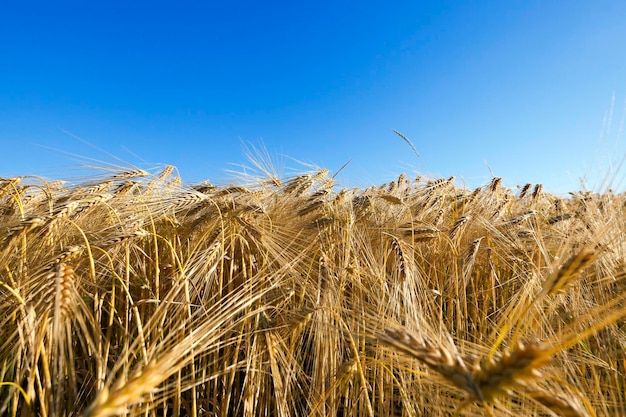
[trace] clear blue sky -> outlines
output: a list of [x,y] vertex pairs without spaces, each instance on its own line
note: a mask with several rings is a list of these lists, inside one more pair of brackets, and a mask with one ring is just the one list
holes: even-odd
[[[561,193],[579,188],[578,178],[587,174],[591,189],[599,184],[597,177],[622,160],[626,150],[622,133],[626,94],[626,1],[409,1],[405,2],[191,1],[49,1],[41,2],[9,0],[0,5],[0,143],[4,152],[0,164],[0,176],[35,174],[51,178],[70,177],[80,162],[69,159],[63,152],[115,162],[104,150],[145,169],[162,164],[176,164],[186,182],[228,180],[226,170],[245,161],[241,143],[263,144],[288,176],[306,168],[289,158],[336,170],[349,160],[353,161],[337,178],[351,187],[387,182],[405,170],[411,177],[419,172],[443,177],[454,175],[472,187],[485,184],[492,178],[488,167],[509,186],[538,181],[549,191]],[[412,140],[421,155],[421,162],[392,130],[401,131]],[[89,147],[71,135],[82,138],[104,152]],[[613,187],[624,189],[620,174]]]

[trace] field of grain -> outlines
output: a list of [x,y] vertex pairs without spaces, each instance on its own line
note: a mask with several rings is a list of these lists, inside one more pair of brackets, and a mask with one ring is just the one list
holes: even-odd
[[0,179],[0,415],[13,416],[493,416],[610,416],[626,414],[625,241],[625,198],[624,194],[576,192],[561,198],[545,193],[539,184],[510,189],[502,186],[500,177],[474,190],[460,189],[452,179],[399,178],[391,183],[366,189],[347,189],[334,184],[332,174],[322,169],[287,178],[250,177],[234,185],[185,184],[170,166],[158,174],[135,170],[107,173],[75,183],[50,182],[28,176]]

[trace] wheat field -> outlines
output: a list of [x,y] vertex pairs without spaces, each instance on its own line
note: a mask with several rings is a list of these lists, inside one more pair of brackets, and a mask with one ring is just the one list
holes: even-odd
[[25,176],[0,179],[0,415],[15,416],[604,416],[626,415],[625,384],[626,198],[623,194],[575,192],[561,198],[544,192],[540,183],[507,189],[498,178],[472,191],[458,187],[453,179],[399,178],[391,183],[365,189],[349,189],[337,185],[328,170],[318,169],[292,177],[260,176],[229,185],[185,184],[170,166],[159,172],[120,169],[69,184]]

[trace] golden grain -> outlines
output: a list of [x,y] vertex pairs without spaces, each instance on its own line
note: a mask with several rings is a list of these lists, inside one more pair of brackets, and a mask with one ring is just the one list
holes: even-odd
[[328,170],[319,169],[283,180],[269,167],[262,178],[229,185],[188,185],[171,178],[176,168],[168,166],[157,176],[134,168],[68,185],[24,177],[0,179],[0,415],[150,416],[171,415],[297,416],[472,415],[552,415],[583,416],[626,415],[623,323],[626,288],[624,254],[626,194],[577,192],[561,199],[546,193],[540,184],[522,186],[517,196],[497,178],[471,191],[455,187],[453,178],[409,181],[405,174],[388,184],[364,189],[347,189],[335,184]]

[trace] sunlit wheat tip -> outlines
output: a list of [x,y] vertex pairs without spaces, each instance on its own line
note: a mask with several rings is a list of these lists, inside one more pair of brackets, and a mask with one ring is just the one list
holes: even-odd
[[466,225],[469,220],[471,220],[472,216],[470,215],[463,215],[465,216],[460,216],[455,222],[449,233],[450,239],[454,239]]
[[521,200],[525,197],[529,190],[532,185],[533,184],[527,183],[521,188],[518,198],[520,200]]
[[502,178],[500,177],[494,177],[490,183],[488,187],[490,192],[494,192],[498,190],[502,181]]
[[554,273],[547,279],[544,285],[544,290],[548,296],[552,296],[558,292],[563,290],[572,283],[573,278],[582,270],[592,263],[596,258],[596,251],[590,248],[584,248],[577,253],[573,255]]

